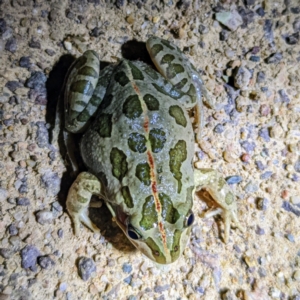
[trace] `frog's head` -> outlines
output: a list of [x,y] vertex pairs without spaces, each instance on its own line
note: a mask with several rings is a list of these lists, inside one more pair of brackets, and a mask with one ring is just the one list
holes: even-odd
[[[194,221],[194,215],[191,209],[192,205],[192,201],[188,201],[181,203],[175,207],[169,196],[163,193],[157,193],[158,200],[152,195],[146,198],[144,203],[140,212],[133,215],[126,215],[120,211],[116,213],[117,217],[117,222],[133,245],[150,259],[160,264],[167,264],[172,263],[178,259],[185,248],[190,236],[191,226]],[[192,193],[192,188],[190,188],[190,196]]]

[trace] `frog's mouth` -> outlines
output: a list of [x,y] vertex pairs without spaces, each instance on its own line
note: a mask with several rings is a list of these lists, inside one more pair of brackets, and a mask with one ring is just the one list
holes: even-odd
[[116,210],[116,221],[118,225],[123,231],[126,235],[127,224],[128,215],[122,211],[122,209],[118,206]]

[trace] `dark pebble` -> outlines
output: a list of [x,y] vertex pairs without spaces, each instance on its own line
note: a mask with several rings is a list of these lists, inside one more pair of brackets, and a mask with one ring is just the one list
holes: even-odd
[[226,182],[229,184],[237,184],[241,182],[242,181],[242,177],[238,175],[233,175],[235,176],[230,176],[226,178]]
[[297,32],[291,35],[286,37],[285,39],[286,43],[290,45],[294,45],[298,43],[299,39],[299,32]]
[[54,56],[55,55],[55,51],[51,49],[46,49],[45,52],[50,56]]
[[15,92],[16,89],[23,86],[19,81],[8,81],[5,85],[11,92]]
[[256,80],[258,84],[259,84],[265,81],[265,77],[266,77],[264,72],[263,71],[259,71],[257,74],[257,79]]
[[262,171],[266,169],[266,166],[260,161],[255,161],[256,166],[258,169],[258,170]]
[[278,93],[282,102],[286,103],[290,103],[290,99],[285,90],[283,89],[282,89],[278,91]]
[[115,5],[118,7],[116,8],[120,8],[124,6],[125,4],[125,0],[116,0]]
[[102,35],[106,33],[98,27],[96,27],[90,31],[90,36],[95,37],[100,37],[98,36]]
[[271,19],[266,19],[264,24],[263,29],[265,33],[265,37],[269,42],[273,42],[274,38],[272,27],[273,27],[273,24]]
[[261,7],[259,7],[256,11],[257,14],[262,17],[265,15],[265,12],[263,8]]
[[259,62],[260,60],[260,56],[257,56],[254,55],[250,56],[249,60],[255,62]]
[[167,285],[159,286],[159,285],[154,287],[154,292],[157,293],[161,293],[170,289],[170,285],[169,284],[165,284]]
[[60,178],[57,173],[55,173],[48,171],[50,172],[46,172],[41,178],[42,182],[44,185],[49,195],[56,196],[60,190],[61,179]]
[[61,229],[60,228],[57,232],[57,234],[59,238],[63,238],[63,230]]
[[28,288],[29,288],[36,283],[37,283],[38,280],[35,278],[30,278],[28,281]]
[[21,194],[23,194],[28,192],[28,187],[27,183],[23,183],[18,190]]
[[244,0],[244,2],[246,6],[250,6],[255,4],[255,0]]
[[265,230],[259,226],[257,226],[255,231],[257,235],[264,235],[265,234]]
[[18,229],[14,223],[13,222],[10,226],[9,224],[8,231],[11,236],[16,236],[18,233],[19,232]]
[[15,53],[17,49],[17,40],[15,38],[11,38],[6,42],[5,46],[5,50],[6,50],[12,53]]
[[39,121],[35,124],[39,127],[38,128],[36,136],[36,142],[38,146],[38,147],[43,148],[47,148],[49,144],[49,135],[48,130],[46,127],[44,122],[40,121]]
[[19,62],[19,66],[25,68],[29,68],[31,66],[30,57],[28,56],[24,56],[20,58]]
[[246,28],[249,24],[253,22],[255,17],[255,13],[251,10],[247,8],[245,8],[241,6],[238,7],[238,12],[242,18],[243,19],[243,23],[241,27],[242,28]]
[[218,133],[219,134],[223,132],[224,130],[224,126],[221,124],[217,124],[215,128],[214,127],[214,132]]
[[67,10],[66,13],[66,17],[71,20],[74,20],[75,19],[75,15],[71,10]]
[[235,244],[234,243],[233,248],[237,253],[241,253],[242,251],[238,245]]
[[11,258],[14,253],[11,249],[5,248],[0,248],[0,256],[1,256],[6,259],[7,259]]
[[41,45],[40,41],[36,40],[37,39],[32,38],[29,42],[28,44],[30,48],[39,49],[41,49]]
[[26,80],[25,86],[31,89],[33,89],[37,91],[43,91],[44,87],[45,89],[45,84],[47,80],[47,78],[45,74],[40,71],[36,71],[32,73],[30,78]]
[[221,42],[222,41],[226,41],[228,39],[229,35],[229,31],[228,31],[224,29],[220,32],[219,37]]
[[265,59],[265,62],[269,64],[275,63],[279,63],[282,59],[283,57],[281,53],[278,52],[276,53],[271,54],[268,58]]
[[94,262],[91,258],[83,257],[81,257],[78,262],[78,268],[79,276],[83,279],[81,280],[87,281],[90,277],[93,272],[96,272],[96,266]]
[[55,262],[49,257],[51,256],[45,255],[47,256],[42,256],[38,257],[38,264],[44,269],[51,269],[55,264]]
[[297,7],[293,7],[289,10],[294,14],[299,14],[300,12],[300,7],[298,6]]
[[125,273],[129,273],[128,274],[132,271],[132,267],[131,264],[125,263],[124,263],[122,267],[122,271]]
[[8,127],[9,126],[13,125],[14,124],[14,120],[11,118],[9,119],[3,120],[3,124]]
[[258,132],[258,134],[265,142],[269,142],[270,140],[269,129],[265,127],[261,128],[260,128]]
[[6,31],[7,27],[6,21],[2,18],[0,18],[0,33],[1,35]]
[[296,174],[292,174],[292,176],[291,180],[295,182],[299,182],[300,180],[300,176],[299,176]]
[[24,197],[21,197],[16,199],[16,204],[20,206],[29,206],[30,204],[30,200],[28,198]]
[[291,204],[291,203],[287,201],[283,201],[282,208],[287,211],[290,212],[291,212],[297,216],[298,217],[300,217],[300,209]]
[[130,284],[132,280],[132,276],[133,277],[131,274],[130,276],[126,277],[123,281],[128,284]]
[[257,209],[264,211],[268,208],[269,200],[266,198],[259,198],[257,201]]
[[208,31],[207,27],[203,24],[200,24],[198,28],[198,30],[200,34],[204,34],[208,32]]
[[37,257],[40,256],[40,252],[39,251],[35,246],[31,245],[26,245],[21,251],[21,264],[22,268],[26,269],[31,268],[29,269],[35,270],[36,268]]
[[300,19],[298,16],[298,19],[297,17],[293,23],[293,28],[295,32],[300,31]]
[[248,153],[254,151],[256,147],[256,144],[254,142],[244,141],[241,144],[242,148]]

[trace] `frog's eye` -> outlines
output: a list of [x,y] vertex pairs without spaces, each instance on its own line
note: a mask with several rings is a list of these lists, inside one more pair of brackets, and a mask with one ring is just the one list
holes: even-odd
[[141,236],[134,227],[130,224],[128,224],[127,229],[127,234],[131,239],[135,240],[139,240],[141,237]]
[[185,220],[185,227],[190,227],[194,222],[194,213],[191,211],[190,211]]

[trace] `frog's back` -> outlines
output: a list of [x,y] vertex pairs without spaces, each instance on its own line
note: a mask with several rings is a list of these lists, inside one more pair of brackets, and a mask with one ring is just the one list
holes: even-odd
[[145,197],[154,193],[162,193],[172,196],[172,201],[178,197],[178,204],[186,202],[187,192],[183,190],[193,185],[192,162],[194,143],[193,130],[187,113],[178,100],[173,99],[179,96],[171,97],[172,92],[172,86],[166,83],[162,76],[141,62],[122,61],[113,73],[111,82],[95,120],[83,138],[81,145],[82,156],[89,169],[103,181],[107,188],[107,200],[112,200],[123,207],[128,211],[137,204],[141,195]]

